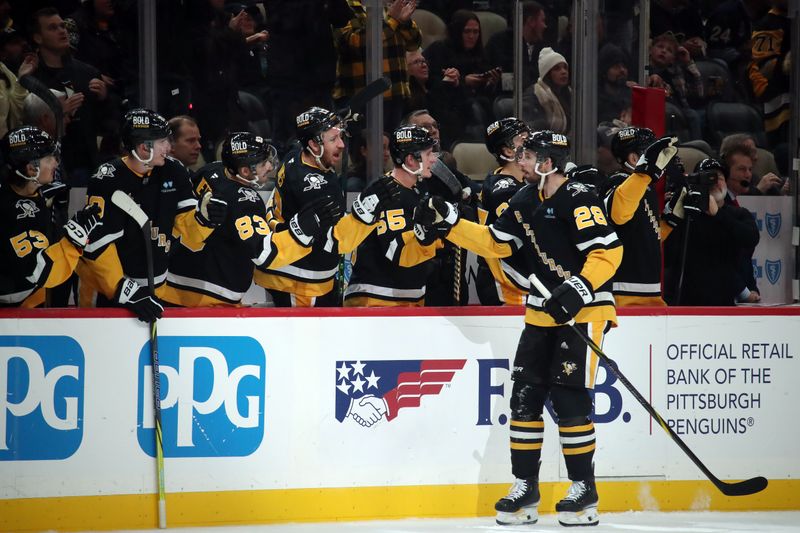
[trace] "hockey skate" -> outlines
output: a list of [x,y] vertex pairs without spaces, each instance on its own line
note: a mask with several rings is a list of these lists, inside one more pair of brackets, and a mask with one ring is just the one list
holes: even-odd
[[538,520],[538,505],[540,500],[540,496],[537,478],[529,478],[525,479],[516,479],[507,496],[502,498],[494,505],[497,512],[496,519],[497,524],[506,525],[535,524]]
[[558,513],[558,521],[563,526],[596,526],[599,522],[599,515],[597,511],[598,499],[594,478],[584,480],[573,481],[565,498],[560,501],[556,504],[556,510]]

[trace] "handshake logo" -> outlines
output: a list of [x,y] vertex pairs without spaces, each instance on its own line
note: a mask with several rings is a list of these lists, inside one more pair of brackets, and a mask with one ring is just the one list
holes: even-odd
[[403,408],[419,407],[422,396],[439,394],[445,385],[451,382],[456,372],[464,367],[466,359],[457,360],[406,360],[384,361],[336,361],[336,419],[342,422],[349,417],[363,427],[371,427],[384,418],[389,422],[397,417],[399,410]]

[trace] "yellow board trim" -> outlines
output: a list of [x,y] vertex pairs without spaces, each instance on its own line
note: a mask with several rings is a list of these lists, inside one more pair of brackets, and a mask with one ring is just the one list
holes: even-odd
[[[180,493],[167,494],[168,527],[296,522],[345,521],[418,517],[461,517],[494,516],[494,503],[507,493],[509,483],[498,484],[301,489]],[[742,497],[725,497],[709,481],[605,481],[601,478],[597,481],[600,498],[599,512],[618,512],[632,510],[684,511],[689,510],[737,511],[750,510],[800,510],[800,480],[771,480],[767,489],[754,495]],[[85,530],[139,529],[157,527],[157,494],[140,495],[91,496],[0,500],[0,531]],[[545,482],[540,485],[541,496],[540,513],[551,513],[568,488],[570,482]]]

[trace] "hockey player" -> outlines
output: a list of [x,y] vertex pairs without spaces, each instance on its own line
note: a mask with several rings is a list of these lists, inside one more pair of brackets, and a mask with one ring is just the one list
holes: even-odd
[[626,251],[613,282],[613,290],[618,306],[665,306],[661,289],[661,270],[662,266],[661,241],[671,230],[670,226],[661,221],[659,214],[659,201],[655,188],[656,183],[664,173],[664,169],[677,153],[677,148],[673,146],[674,140],[667,137],[656,141],[652,131],[646,128],[629,127],[619,130],[612,140],[612,152],[625,171],[612,175],[605,186],[605,201],[608,214]]
[[[135,108],[125,115],[121,134],[124,147],[128,154],[101,165],[89,181],[88,202],[99,206],[103,223],[101,234],[87,246],[78,272],[81,278],[81,305],[89,305],[93,290],[98,292],[96,305],[101,306],[123,306],[133,311],[140,320],[148,322],[160,317],[163,309],[155,297],[161,293],[167,277],[169,251],[177,238],[185,246],[199,250],[217,222],[208,218],[218,216],[214,210],[208,211],[209,201],[200,207],[192,195],[188,172],[182,164],[168,156],[170,145],[170,130],[165,119],[153,111]],[[152,258],[156,295],[151,294],[147,287],[147,263],[142,232],[134,220],[112,203],[111,196],[118,189],[130,195],[151,219]]]
[[437,249],[444,245],[434,230],[427,231],[413,223],[414,210],[425,192],[422,180],[431,176],[431,167],[438,157],[435,149],[438,145],[425,128],[413,125],[400,127],[391,134],[389,148],[394,167],[390,174],[391,178],[402,187],[398,200],[387,206],[375,232],[360,245],[355,256],[352,275],[345,294],[345,306],[423,306],[426,280],[428,276],[427,261],[434,257]]
[[[520,163],[525,157],[522,147],[531,132],[524,122],[514,117],[501,119],[489,125],[486,131],[486,147],[495,157],[500,166],[486,176],[483,182],[481,194],[482,209],[479,210],[479,220],[488,225],[493,223],[508,206],[509,199],[526,184],[525,171]],[[521,253],[513,256],[505,259],[487,258],[478,257],[477,282],[481,303],[485,305],[523,305],[529,286]],[[487,292],[487,286],[495,289]]]
[[180,244],[172,249],[166,289],[162,299],[172,304],[184,306],[238,306],[251,284],[255,266],[268,265],[275,267],[291,263],[308,254],[315,236],[322,234],[342,215],[339,204],[328,195],[309,203],[294,215],[284,231],[270,232],[266,222],[266,206],[256,190],[263,188],[275,163],[276,150],[261,137],[248,132],[238,132],[227,135],[222,147],[222,160],[211,163],[199,169],[193,180],[194,191],[201,204],[219,205],[224,212],[219,225],[205,242],[202,249],[196,251]]
[[5,179],[0,189],[0,229],[3,235],[0,253],[0,307],[10,306],[37,307],[44,302],[44,288],[55,287],[70,277],[89,239],[93,238],[100,225],[97,207],[89,207],[75,214],[63,228],[64,237],[54,243],[50,244],[51,214],[40,189],[52,184],[58,163],[58,145],[48,134],[36,127],[24,126],[10,131],[2,141]]
[[598,496],[594,479],[595,430],[591,420],[592,402],[590,391],[594,387],[598,358],[566,322],[573,320],[599,345],[608,325],[617,322],[610,281],[623,256],[621,244],[606,217],[600,199],[583,184],[569,181],[563,174],[569,147],[567,136],[549,131],[533,133],[524,146],[535,153],[535,171],[540,177],[539,186],[526,185],[510,200],[509,206],[493,224],[484,226],[460,220],[456,211],[446,202],[435,198],[420,206],[426,220],[452,227],[447,239],[487,257],[507,257],[515,250],[522,250],[532,270],[544,284],[553,287],[551,299],[545,300],[532,288],[526,302],[525,326],[515,355],[511,401],[510,441],[512,472],[516,479],[508,495],[496,502],[497,522],[503,525],[536,522],[538,518],[539,488],[539,466],[544,433],[543,408],[548,396],[557,415],[562,451],[571,485],[567,495],[555,505],[561,525],[596,525]]
[[[370,233],[381,207],[368,199],[386,200],[399,193],[399,187],[390,180],[376,180],[363,191],[354,205],[355,219],[346,217],[333,233],[333,241],[320,239],[315,242],[309,254],[293,264],[280,267],[265,265],[258,267],[254,276],[255,282],[268,290],[277,306],[303,307],[340,305],[333,281],[339,267],[340,255],[354,250]],[[343,137],[346,133],[340,118],[334,113],[318,107],[313,107],[297,117],[297,135],[302,147],[299,152],[291,153],[278,171],[276,187],[267,205],[267,221],[273,230],[280,229],[309,203],[326,196],[332,197],[343,211],[345,206],[345,197],[334,168],[340,161],[344,146]]]

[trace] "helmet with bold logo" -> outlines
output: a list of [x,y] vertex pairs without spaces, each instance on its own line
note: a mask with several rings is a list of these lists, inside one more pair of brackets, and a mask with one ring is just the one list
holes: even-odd
[[510,159],[505,159],[502,153],[502,147],[514,149],[513,140],[516,136],[525,133],[530,134],[530,128],[521,120],[514,117],[507,117],[494,122],[487,127],[485,143],[487,148],[497,159],[501,164],[507,161],[513,161],[513,157]]
[[124,148],[130,151],[135,150],[136,146],[142,143],[150,143],[157,140],[168,138],[171,136],[171,130],[166,120],[162,116],[155,112],[147,109],[139,108],[128,111],[125,115],[122,128],[121,136]]
[[34,126],[23,126],[8,132],[2,142],[2,146],[5,162],[14,170],[24,171],[28,163],[34,162],[51,155],[58,155],[58,143],[44,131]]
[[[255,175],[255,167],[262,162],[269,161],[275,166],[276,153],[275,148],[262,137],[250,132],[234,132],[229,134],[223,142],[221,160],[226,169],[234,175],[238,175],[239,171],[242,167],[248,167]],[[256,180],[246,180],[253,186],[257,185]]]
[[553,167],[565,172],[566,164],[570,149],[569,140],[566,135],[553,132],[549,130],[544,130],[535,132],[527,138],[523,145],[524,150],[529,150],[537,154],[537,160],[541,161],[547,158],[552,159]]
[[421,153],[427,149],[437,147],[437,142],[430,134],[427,129],[416,125],[410,125],[397,128],[391,135],[389,143],[389,149],[392,160],[396,166],[403,166],[407,155],[413,155],[416,160],[421,161]]
[[630,153],[642,154],[646,148],[656,141],[653,131],[648,128],[630,127],[619,129],[613,137],[611,143],[611,149],[612,153],[619,163],[625,164]]
[[306,148],[309,140],[314,140],[321,145],[321,137],[324,132],[334,127],[343,127],[340,117],[334,113],[326,109],[319,107],[313,107],[296,116],[296,133],[298,139],[304,148]]

